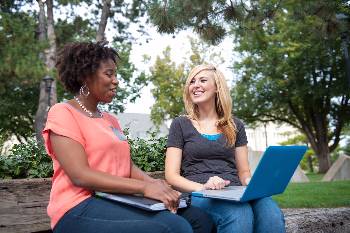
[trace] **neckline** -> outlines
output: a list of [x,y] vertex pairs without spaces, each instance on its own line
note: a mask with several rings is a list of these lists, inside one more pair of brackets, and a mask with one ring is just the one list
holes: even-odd
[[73,109],[77,112],[85,117],[89,118],[90,119],[103,119],[105,114],[102,114],[102,117],[89,117],[88,114],[87,116],[85,112],[75,107],[69,103],[67,102],[62,103],[66,105],[70,107],[69,108]]
[[[200,136],[200,137],[209,141],[210,141],[210,140],[202,135],[202,132],[201,134],[193,124],[191,120],[192,119],[190,119],[186,116],[184,116],[188,121],[193,129],[194,129],[195,133]],[[218,134],[204,134],[207,135],[219,135],[219,134],[222,135],[222,133],[218,133]],[[218,139],[219,140],[221,137],[218,138]]]
[[222,135],[222,133],[213,134],[209,134],[201,133],[201,135],[210,136],[215,136]]

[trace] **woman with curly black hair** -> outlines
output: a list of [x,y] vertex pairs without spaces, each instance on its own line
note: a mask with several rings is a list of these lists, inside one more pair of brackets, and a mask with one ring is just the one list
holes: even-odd
[[[86,42],[68,44],[59,52],[56,65],[59,79],[64,85],[67,90],[74,94],[74,98],[66,102],[54,105],[49,111],[46,126],[43,132],[47,152],[53,160],[54,172],[48,208],[48,214],[51,219],[51,226],[54,232],[121,232],[125,233],[140,232],[164,232],[171,233],[210,232],[213,226],[211,219],[202,211],[193,207],[177,210],[178,201],[180,193],[174,190],[164,181],[151,178],[132,163],[130,156],[130,148],[116,118],[106,112],[99,111],[98,102],[109,103],[116,94],[118,83],[116,76],[116,69],[119,56],[115,50],[106,46],[106,42],[91,43]],[[95,197],[94,191],[129,194],[141,194],[146,197],[162,201],[170,211],[149,212],[133,207]]]

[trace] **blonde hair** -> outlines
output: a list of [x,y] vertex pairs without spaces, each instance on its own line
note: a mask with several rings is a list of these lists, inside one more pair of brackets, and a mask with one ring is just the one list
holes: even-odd
[[219,118],[216,124],[219,130],[221,130],[226,137],[229,146],[233,146],[236,140],[236,126],[233,120],[232,107],[232,101],[226,81],[222,72],[212,65],[203,64],[195,67],[191,70],[185,84],[183,95],[183,100],[185,105],[185,109],[190,119],[199,120],[199,115],[198,106],[191,101],[189,90],[189,86],[191,81],[196,75],[205,70],[212,71],[215,83],[217,89],[217,93],[215,99],[216,112],[217,112]]

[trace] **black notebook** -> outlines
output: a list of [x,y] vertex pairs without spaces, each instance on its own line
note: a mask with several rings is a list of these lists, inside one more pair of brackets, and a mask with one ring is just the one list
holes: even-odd
[[[95,192],[96,196],[119,202],[136,207],[146,210],[151,211],[157,211],[164,210],[166,209],[163,203],[157,200],[152,199],[144,197],[140,195],[117,194],[115,194],[101,192]],[[185,198],[181,198],[179,203],[179,207],[177,208],[183,208],[187,207],[187,203]]]

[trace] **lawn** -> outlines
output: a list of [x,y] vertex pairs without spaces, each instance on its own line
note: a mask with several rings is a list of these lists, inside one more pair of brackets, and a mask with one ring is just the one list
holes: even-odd
[[307,173],[306,175],[309,179],[311,182],[317,181],[321,181],[324,175],[325,174],[311,173]]
[[310,178],[311,182],[305,183],[290,183],[287,188],[283,194],[273,196],[273,199],[278,202],[279,206],[282,208],[318,208],[333,207],[350,206],[350,180],[342,181],[324,182],[311,180],[320,180],[320,177],[316,176]]

